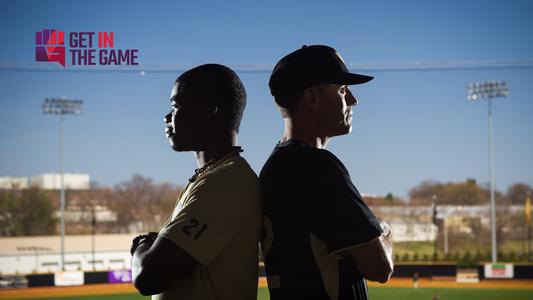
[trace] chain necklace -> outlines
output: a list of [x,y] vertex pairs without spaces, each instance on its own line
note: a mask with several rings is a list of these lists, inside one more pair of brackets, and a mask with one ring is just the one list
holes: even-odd
[[189,178],[189,182],[192,183],[201,175],[214,168],[221,162],[234,155],[244,151],[243,150],[242,147],[238,146],[232,146],[228,151],[214,157],[210,159],[201,167],[194,170],[195,174]]

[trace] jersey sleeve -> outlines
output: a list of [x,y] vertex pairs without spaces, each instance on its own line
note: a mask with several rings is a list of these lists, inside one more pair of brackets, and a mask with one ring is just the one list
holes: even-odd
[[303,180],[297,180],[298,187],[293,191],[304,191],[290,196],[295,205],[291,208],[303,219],[303,223],[310,231],[327,245],[328,255],[333,255],[344,249],[350,248],[370,241],[381,235],[382,231],[377,218],[363,201],[361,196],[351,181],[348,173],[340,163],[333,159],[322,156],[313,160],[313,164],[308,163],[302,166],[299,173]]
[[195,185],[184,200],[183,207],[166,225],[159,233],[173,242],[196,259],[205,266],[211,262],[230,242],[234,238],[250,216],[249,210],[246,206],[249,200],[250,195],[238,187],[238,182],[230,184],[207,178],[203,178]]

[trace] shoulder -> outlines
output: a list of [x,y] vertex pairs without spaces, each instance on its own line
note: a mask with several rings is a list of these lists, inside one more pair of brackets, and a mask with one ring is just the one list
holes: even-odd
[[352,186],[351,180],[348,172],[340,160],[334,154],[327,150],[313,148],[303,144],[295,144],[279,146],[278,144],[271,156],[261,171],[260,180],[266,195],[272,191],[281,191],[286,194],[289,191],[294,191],[300,193],[308,191],[310,192],[328,187],[333,190],[344,189]]
[[341,161],[331,152],[325,149],[318,149],[309,147],[311,148],[301,154],[296,161],[295,164],[300,173],[304,173],[309,176],[330,177],[338,179],[340,177],[349,177],[347,170]]
[[245,159],[243,157],[236,155],[227,160],[207,174],[206,179],[207,180],[211,181],[215,184],[227,186],[239,186],[239,190],[240,189],[244,188],[244,185],[250,184],[252,189],[257,184],[258,178],[256,174]]
[[347,171],[342,163],[334,154],[327,150],[323,149],[317,149],[306,145],[302,142],[291,140],[291,141],[280,143],[276,146],[266,163],[264,168],[282,168],[289,169],[294,168],[300,170],[319,170],[325,168],[330,168],[334,170],[339,169],[343,171]]
[[204,175],[199,177],[193,187],[191,192],[198,197],[207,198],[213,198],[218,201],[223,198],[226,205],[227,204],[243,199],[247,200],[259,198],[260,192],[258,177],[245,159],[240,156],[234,156]]

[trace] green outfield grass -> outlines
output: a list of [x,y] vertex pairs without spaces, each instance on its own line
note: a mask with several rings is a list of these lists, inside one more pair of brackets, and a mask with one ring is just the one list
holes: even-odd
[[[388,299],[403,300],[431,300],[435,294],[438,294],[440,300],[506,300],[510,299],[515,300],[533,300],[533,291],[529,290],[508,290],[486,289],[446,289],[442,288],[438,289],[420,288],[416,290],[409,288],[404,288],[370,287],[370,299],[375,300],[384,300]],[[137,294],[123,294],[125,295],[88,296],[45,298],[38,298],[45,300],[136,300],[149,299],[149,297],[144,297]],[[268,290],[265,288],[259,288],[258,300],[269,300]]]

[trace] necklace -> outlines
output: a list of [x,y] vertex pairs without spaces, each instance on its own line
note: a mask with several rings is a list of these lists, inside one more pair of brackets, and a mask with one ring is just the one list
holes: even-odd
[[192,183],[201,175],[214,168],[221,162],[234,155],[244,151],[243,150],[242,147],[238,146],[232,146],[229,150],[208,160],[203,166],[194,170],[195,173],[189,178],[189,182]]

